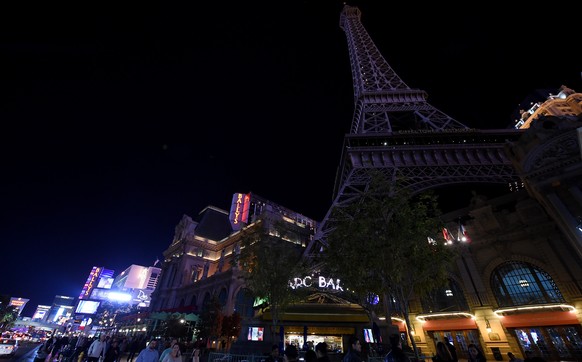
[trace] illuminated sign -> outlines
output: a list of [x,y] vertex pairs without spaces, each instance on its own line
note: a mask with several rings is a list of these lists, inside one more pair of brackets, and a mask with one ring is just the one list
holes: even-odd
[[99,277],[101,273],[102,269],[101,267],[93,267],[91,272],[85,284],[79,297],[79,299],[86,299],[90,297],[91,292],[96,285]]
[[292,289],[306,288],[315,287],[327,289],[331,289],[337,291],[343,291],[342,287],[339,279],[327,278],[323,276],[315,277],[307,276],[303,278],[293,278],[289,283]]
[[248,332],[247,339],[253,341],[263,341],[264,329],[263,327],[249,327]]
[[24,308],[29,299],[21,298],[11,298],[9,304],[9,306],[13,306],[18,308],[18,314],[20,314]]
[[113,270],[105,269],[103,268],[100,274],[99,275],[99,281],[97,287],[100,288],[110,289],[112,285],[114,280],[113,276],[114,272]]
[[243,224],[248,222],[248,217],[250,205],[250,201],[251,195],[249,194],[235,193],[233,196],[229,218],[232,227],[234,231],[242,229]]
[[96,301],[85,300],[81,300],[78,305],[76,309],[75,313],[86,314],[95,314],[100,304],[100,302]]

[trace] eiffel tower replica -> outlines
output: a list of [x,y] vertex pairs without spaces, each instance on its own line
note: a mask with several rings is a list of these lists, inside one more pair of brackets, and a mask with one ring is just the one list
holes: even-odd
[[414,194],[430,189],[446,185],[473,183],[507,183],[519,181],[516,172],[503,148],[507,142],[517,140],[524,130],[515,129],[479,130],[470,128],[447,115],[427,102],[427,94],[424,90],[410,88],[396,73],[382,56],[361,22],[361,11],[356,7],[344,5],[340,19],[340,26],[346,35],[352,72],[355,106],[350,132],[345,136],[344,147],[335,183],[332,204],[325,216],[315,236],[304,251],[304,258],[315,260],[318,254],[327,246],[326,237],[333,228],[333,222],[330,218],[334,209],[347,206],[366,190],[371,179],[372,172],[382,172],[388,180],[397,181]]

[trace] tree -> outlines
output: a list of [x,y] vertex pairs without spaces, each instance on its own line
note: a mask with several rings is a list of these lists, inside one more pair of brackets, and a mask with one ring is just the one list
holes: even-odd
[[209,301],[203,305],[199,321],[197,327],[199,330],[199,338],[206,340],[207,343],[212,340],[218,340],[221,335],[222,329],[222,325],[224,316],[222,312],[222,307],[216,295],[212,295]]
[[[454,257],[453,251],[442,243],[435,242],[441,231],[440,213],[436,197],[430,191],[412,196],[407,190],[392,184],[379,173],[373,175],[368,189],[363,192],[359,198],[344,207],[335,209],[332,218],[334,227],[327,239],[328,245],[323,256],[325,265],[342,278],[345,285],[368,311],[372,310],[374,295],[382,296],[386,321],[390,324],[390,305],[394,301],[404,316],[408,330],[412,330],[409,318],[408,300],[414,295],[421,297],[446,283],[449,269]],[[418,358],[418,352],[414,340],[411,341]]]
[[226,349],[229,350],[231,342],[233,337],[237,337],[239,335],[241,328],[241,316],[235,311],[231,316],[225,316],[223,319],[221,335],[223,337],[226,339]]
[[15,306],[9,306],[10,297],[2,295],[0,298],[0,331],[4,331],[10,329],[14,324],[18,317],[19,312],[19,308]]
[[298,295],[290,287],[290,281],[302,268],[301,259],[302,247],[286,240],[285,233],[291,231],[281,223],[275,223],[270,227],[265,225],[265,221],[260,221],[256,228],[247,231],[241,238],[242,249],[233,261],[240,268],[242,277],[248,289],[252,291],[255,297],[267,300],[269,310],[272,317],[272,326],[271,330],[273,341],[278,340],[279,336],[276,329],[282,315],[290,304],[298,299]]

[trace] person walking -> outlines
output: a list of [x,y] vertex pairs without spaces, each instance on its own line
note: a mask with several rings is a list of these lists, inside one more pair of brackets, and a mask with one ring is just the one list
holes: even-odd
[[326,342],[320,342],[315,346],[315,350],[317,357],[317,362],[331,362],[329,357],[328,354],[328,347]]
[[284,352],[284,362],[297,362],[299,354],[297,348],[293,345],[287,345],[287,346]]
[[486,359],[483,353],[477,346],[476,344],[472,343],[468,345],[468,361],[471,362],[486,362]]
[[143,342],[141,337],[133,337],[133,338],[129,346],[129,352],[127,360],[127,362],[131,362],[135,355],[141,351],[141,347]]
[[100,334],[98,339],[94,340],[89,347],[87,352],[87,356],[88,362],[98,362],[100,357],[104,357],[107,349],[106,334]]
[[354,335],[352,335],[349,339],[349,349],[348,351],[343,358],[342,362],[362,362],[361,355],[361,343],[359,339]]
[[170,341],[166,341],[166,347],[162,352],[159,359],[159,362],[163,362],[164,358],[170,353],[172,352],[173,348],[173,346],[177,344],[178,343],[177,339],[173,339]]
[[103,362],[119,362],[121,357],[121,351],[119,345],[119,343],[117,339],[113,339],[105,354]]
[[136,362],[159,362],[159,354],[157,348],[158,344],[157,340],[154,339],[149,342],[147,347],[142,350],[138,355],[136,359]]
[[316,352],[312,349],[309,349],[305,352],[304,357],[304,361],[307,362],[317,362],[317,356]]
[[389,341],[391,346],[391,350],[386,356],[384,360],[386,362],[410,362],[410,360],[404,352],[402,348],[402,340],[398,334],[393,334],[389,336]]
[[280,354],[278,345],[272,345],[270,355],[266,358],[266,362],[281,362]]
[[454,345],[451,341],[450,338],[445,336],[444,338],[444,342],[446,346],[448,348],[451,355],[452,359],[453,362],[458,362],[458,356],[456,351],[456,347]]
[[180,348],[180,346],[176,341],[171,348],[171,351],[167,354],[166,355],[162,361],[163,362],[182,362],[182,356]]
[[432,358],[433,362],[452,362],[453,358],[448,347],[447,347],[446,343],[439,341],[436,346],[436,355]]

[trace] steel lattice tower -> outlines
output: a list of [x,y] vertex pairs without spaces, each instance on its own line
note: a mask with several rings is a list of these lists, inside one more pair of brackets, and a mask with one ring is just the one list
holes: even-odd
[[350,132],[344,139],[344,147],[334,189],[333,201],[316,234],[305,250],[304,257],[308,258],[316,255],[322,247],[327,246],[326,237],[333,228],[330,216],[333,210],[349,204],[367,189],[372,171],[380,171],[394,182],[398,180],[414,193],[445,185],[464,183],[507,183],[519,180],[510,160],[504,151],[506,143],[517,139],[523,131],[518,129],[484,130],[471,129],[430,105],[425,91],[408,87],[382,56],[361,22],[361,13],[358,8],[345,5],[341,13],[340,26],[346,35],[352,72],[355,106]]

